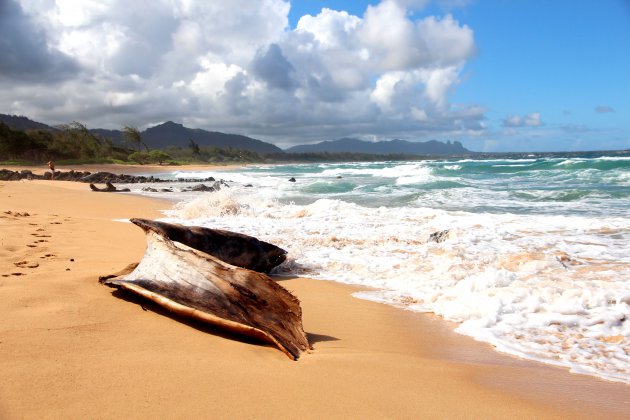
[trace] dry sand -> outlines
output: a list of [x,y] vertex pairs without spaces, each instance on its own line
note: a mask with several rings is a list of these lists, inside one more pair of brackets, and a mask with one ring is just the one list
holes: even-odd
[[153,305],[98,284],[98,275],[112,273],[141,258],[144,251],[144,235],[138,227],[112,219],[135,217],[157,218],[167,203],[121,193],[93,194],[85,184],[53,181],[0,182],[0,418],[511,418],[630,418],[630,386],[613,383],[497,354],[490,347],[454,333],[448,324],[433,317],[404,311],[351,297],[352,288],[335,283],[298,278],[278,281],[302,300],[304,326],[315,349],[295,362],[273,347],[232,336],[169,316]]
[[[219,165],[165,165],[149,164],[145,165],[125,164],[85,164],[61,165],[57,163],[54,170],[66,172],[71,170],[80,171],[98,172],[100,171],[118,174],[150,174],[172,172],[179,170],[186,171],[209,170],[222,170],[238,168],[244,166],[241,164]],[[37,174],[41,174],[49,169],[46,163],[39,165],[5,165],[5,168],[13,171],[30,170]]]

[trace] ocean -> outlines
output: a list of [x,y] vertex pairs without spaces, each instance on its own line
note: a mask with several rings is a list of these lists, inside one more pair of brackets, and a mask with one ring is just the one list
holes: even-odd
[[[173,208],[166,211],[164,221],[238,231],[287,249],[289,259],[275,270],[276,275],[297,275],[366,287],[354,296],[420,312],[431,312],[458,324],[456,331],[493,345],[500,352],[569,368],[573,372],[593,375],[609,380],[630,383],[630,157],[603,157],[593,158],[472,159],[396,162],[250,166],[228,171],[189,172],[184,170],[156,175],[165,178],[213,177],[224,180],[231,186],[212,193],[154,193],[142,191],[143,185],[126,185],[137,193],[174,199]],[[183,184],[157,184],[179,191]]]

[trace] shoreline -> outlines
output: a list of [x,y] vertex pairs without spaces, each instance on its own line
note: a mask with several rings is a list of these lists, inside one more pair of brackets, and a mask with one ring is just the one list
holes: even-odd
[[[165,172],[173,172],[178,170],[187,171],[210,170],[215,170],[219,171],[223,170],[236,169],[246,166],[245,164],[221,165],[210,164],[204,165],[164,165],[150,164],[144,165],[128,164],[83,164],[63,165],[55,164],[55,171],[68,171],[73,170],[77,171],[102,172],[111,172],[117,174],[137,175],[142,174],[153,174]],[[7,169],[15,171],[28,170],[38,174],[42,174],[49,171],[46,163],[39,165],[3,165]]]
[[[2,241],[0,333],[0,372],[5,380],[0,386],[0,417],[133,417],[202,415],[219,404],[223,410],[217,417],[246,417],[255,412],[267,417],[462,417],[483,417],[602,418],[629,415],[628,386],[497,353],[488,345],[455,333],[450,324],[434,316],[415,313],[352,297],[350,293],[361,289],[333,282],[297,278],[277,280],[301,299],[304,325],[315,350],[293,363],[274,348],[222,336],[197,325],[192,326],[128,297],[117,297],[97,282],[98,275],[111,273],[140,258],[144,250],[144,235],[136,226],[112,220],[133,217],[159,218],[166,202],[145,197],[113,194],[92,194],[86,184],[60,181],[0,182]],[[13,264],[26,261],[20,269]],[[18,271],[25,274],[3,276]]]

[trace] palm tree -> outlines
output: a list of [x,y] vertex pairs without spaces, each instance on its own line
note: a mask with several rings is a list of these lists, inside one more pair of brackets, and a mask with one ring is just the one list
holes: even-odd
[[125,126],[123,129],[123,139],[129,144],[133,146],[139,150],[142,145],[148,153],[149,147],[144,143],[142,139],[141,134],[137,127],[133,126]]

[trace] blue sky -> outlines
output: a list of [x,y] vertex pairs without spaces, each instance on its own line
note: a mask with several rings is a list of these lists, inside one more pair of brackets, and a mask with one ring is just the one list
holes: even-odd
[[[483,142],[487,142],[489,149],[505,151],[624,149],[630,148],[630,0],[582,1],[578,0],[465,0],[448,2],[432,2],[412,15],[417,19],[431,15],[451,14],[461,23],[469,26],[474,32],[476,54],[465,66],[461,83],[453,90],[451,100],[455,103],[477,104],[487,109],[485,116],[489,130],[483,139],[471,139],[463,142],[479,150],[484,148]],[[303,14],[317,14],[324,7],[362,15],[368,5],[379,4],[374,1],[331,1],[303,0],[291,2],[290,25],[294,28]],[[539,112],[543,125],[536,127],[503,127],[507,116],[522,116]]]
[[412,141],[457,140],[474,151],[538,151],[630,149],[630,0],[381,0],[377,1],[245,0],[212,3],[204,0],[155,0],[149,9],[139,2],[76,2],[64,0],[5,0],[0,3],[0,81],[0,113],[24,115],[52,125],[79,120],[89,127],[118,128],[129,124],[145,128],[171,119],[190,127],[248,135],[283,147],[346,137],[379,140],[399,138]]

